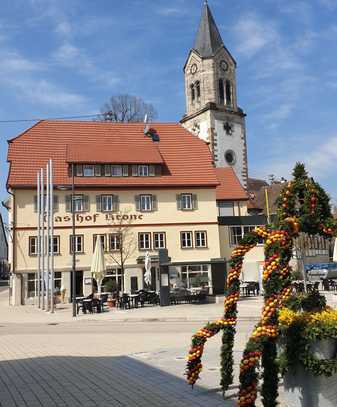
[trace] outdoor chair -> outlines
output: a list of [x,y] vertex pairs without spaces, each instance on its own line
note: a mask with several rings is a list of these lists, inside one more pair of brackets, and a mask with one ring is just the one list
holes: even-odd
[[121,296],[119,302],[119,306],[122,310],[123,309],[131,308],[129,295],[127,294],[122,294],[122,298]]

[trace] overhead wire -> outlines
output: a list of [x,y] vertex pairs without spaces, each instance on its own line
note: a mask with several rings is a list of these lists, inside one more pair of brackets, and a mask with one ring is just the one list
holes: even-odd
[[68,120],[73,119],[90,118],[97,117],[102,115],[102,113],[96,113],[98,114],[79,115],[71,116],[53,117],[25,119],[18,119],[0,120],[0,124],[20,123],[27,122],[32,122],[44,120]]

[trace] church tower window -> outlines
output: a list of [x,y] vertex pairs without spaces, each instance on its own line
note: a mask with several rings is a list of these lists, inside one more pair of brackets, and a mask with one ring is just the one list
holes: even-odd
[[196,92],[197,99],[199,99],[201,95],[200,84],[200,83],[198,80],[195,84]]
[[232,104],[232,86],[230,81],[228,80],[226,80],[226,105],[231,106]]
[[222,106],[224,103],[224,85],[222,77],[220,80],[219,78],[219,102]]
[[195,99],[195,87],[193,83],[190,87],[191,89],[191,99],[193,103]]

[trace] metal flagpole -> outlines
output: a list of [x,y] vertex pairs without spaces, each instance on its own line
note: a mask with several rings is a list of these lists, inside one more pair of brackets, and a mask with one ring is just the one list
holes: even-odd
[[50,226],[51,248],[51,312],[54,313],[55,307],[54,300],[55,284],[54,261],[54,217],[53,184],[53,166],[51,158],[49,161],[49,175],[50,187],[49,185],[50,193]]
[[42,304],[42,308],[44,311],[45,307],[45,207],[44,202],[45,204],[44,193],[44,172],[42,168],[41,169],[41,175],[40,179],[41,185],[40,192],[41,204],[40,202],[41,216],[41,249],[42,259],[41,264],[42,274],[41,278]]
[[41,224],[40,203],[40,174],[38,171],[37,176],[37,214],[38,218],[37,243],[38,265],[37,281],[38,287],[37,285],[38,303],[38,308],[41,308],[41,294],[40,290],[41,286]]
[[46,262],[47,260],[46,269],[46,302],[47,300],[46,307],[46,311],[49,311],[50,304],[49,297],[50,292],[49,288],[50,270],[50,253],[51,247],[50,232],[50,198],[49,177],[49,161],[46,166],[46,208],[47,220],[47,237],[46,241],[47,249],[46,248],[47,255]]

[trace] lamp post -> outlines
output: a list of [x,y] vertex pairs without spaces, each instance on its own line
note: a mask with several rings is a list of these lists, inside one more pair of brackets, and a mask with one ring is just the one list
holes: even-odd
[[76,247],[75,242],[76,244],[75,235],[76,230],[75,217],[75,208],[74,204],[75,198],[75,190],[74,175],[75,167],[73,163],[71,165],[72,180],[71,187],[67,186],[59,186],[58,189],[64,191],[71,189],[71,203],[72,225],[72,239],[70,239],[72,255],[72,266],[71,271],[72,291],[71,296],[72,304],[72,313],[73,317],[77,317],[76,300]]

